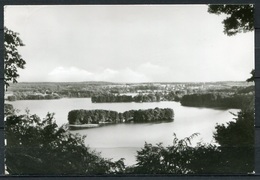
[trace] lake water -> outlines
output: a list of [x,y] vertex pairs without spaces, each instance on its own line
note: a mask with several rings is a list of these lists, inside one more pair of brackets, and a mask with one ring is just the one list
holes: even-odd
[[88,136],[85,141],[87,145],[101,153],[103,157],[116,159],[125,158],[125,162],[127,165],[131,165],[135,163],[135,159],[136,151],[141,149],[144,145],[145,142],[155,144],[161,142],[166,146],[172,144],[173,137],[173,133],[175,133],[179,139],[187,137],[194,133],[200,133],[200,135],[194,139],[194,143],[201,141],[208,143],[214,143],[213,137],[214,128],[218,122],[219,124],[234,120],[234,116],[228,112],[237,113],[238,109],[231,109],[227,110],[219,109],[204,108],[186,107],[182,106],[177,102],[163,102],[141,103],[91,103],[91,98],[63,98],[65,99],[51,100],[21,100],[7,103],[13,104],[14,108],[20,110],[19,114],[25,113],[25,109],[28,108],[31,114],[36,114],[42,118],[46,116],[47,112],[54,113],[57,124],[60,125],[67,123],[67,116],[69,111],[77,109],[97,109],[114,110],[119,112],[123,112],[128,110],[135,109],[135,110],[153,108],[157,107],[162,108],[172,108],[175,114],[173,122],[161,123],[133,124],[121,124],[111,125],[95,128],[72,131],[72,133],[77,133]]

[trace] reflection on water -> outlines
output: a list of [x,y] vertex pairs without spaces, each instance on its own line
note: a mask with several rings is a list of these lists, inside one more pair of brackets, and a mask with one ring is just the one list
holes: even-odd
[[53,100],[25,100],[10,102],[16,109],[20,109],[21,115],[27,107],[29,109],[31,114],[36,114],[42,118],[49,112],[55,112],[55,118],[58,125],[61,125],[67,123],[67,116],[69,111],[76,109],[99,109],[114,110],[120,112],[122,112],[133,109],[145,109],[158,107],[161,108],[173,108],[175,115],[173,122],[138,124],[118,124],[105,126],[97,128],[87,129],[72,131],[73,133],[77,133],[88,136],[84,142],[92,148],[102,152],[103,157],[112,158],[116,160],[122,157],[126,159],[126,164],[130,165],[135,163],[136,150],[140,150],[144,145],[145,142],[154,144],[161,142],[165,145],[172,145],[173,133],[176,133],[178,138],[183,138],[189,136],[194,133],[200,133],[200,136],[194,139],[194,143],[195,143],[201,140],[208,143],[213,142],[212,137],[215,125],[227,122],[233,120],[233,115],[228,112],[230,111],[234,113],[239,110],[233,109],[226,110],[220,109],[184,107],[179,104],[181,103],[173,102],[134,103],[91,103],[90,98],[63,98],[65,99]]

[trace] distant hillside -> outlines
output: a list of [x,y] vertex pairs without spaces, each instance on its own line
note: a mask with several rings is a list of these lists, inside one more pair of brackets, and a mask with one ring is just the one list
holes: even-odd
[[160,90],[158,89],[165,90],[166,85],[168,87],[172,85],[180,86],[180,88],[187,88],[197,86],[197,87],[206,88],[214,87],[223,88],[230,88],[234,86],[240,87],[241,86],[245,86],[254,85],[251,83],[240,81],[206,82],[182,82],[184,83],[176,82],[157,82],[135,83],[120,83],[101,81],[87,81],[83,82],[21,82],[14,84],[10,84],[10,87],[8,89],[9,92],[20,91],[32,91],[39,92],[48,90],[49,91],[56,92],[67,91],[72,92],[77,91],[81,93],[84,91],[90,91],[95,92],[98,90],[102,90],[104,93],[110,89],[112,93],[120,92],[127,89],[121,89],[126,85],[128,90],[134,91],[141,90]]
[[87,81],[85,82],[21,82],[13,84],[10,84],[10,86],[8,89],[8,91],[10,91],[24,89],[31,90],[29,89],[42,88],[51,89],[59,87],[80,87],[88,85],[91,86],[98,86],[115,85],[120,85],[117,83],[101,81]]
[[19,85],[17,86],[22,85],[35,85],[33,84],[42,85],[40,84],[45,85],[54,85],[52,84],[59,85],[65,85],[69,84],[73,85],[78,84],[86,84],[101,85],[106,85],[121,84],[119,83],[110,82],[102,81],[85,81],[81,82],[21,82],[14,84],[10,84],[15,86]]

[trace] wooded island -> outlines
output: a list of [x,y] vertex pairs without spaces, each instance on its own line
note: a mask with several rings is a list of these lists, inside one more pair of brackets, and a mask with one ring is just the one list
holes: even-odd
[[156,109],[136,110],[131,110],[123,112],[123,113],[115,111],[105,110],[82,110],[84,109],[77,110],[73,110],[68,113],[68,120],[70,125],[81,125],[92,124],[96,124],[119,123],[125,123],[129,122],[140,123],[154,122],[167,121],[173,121],[174,116],[174,112],[172,109],[168,108],[154,108]]

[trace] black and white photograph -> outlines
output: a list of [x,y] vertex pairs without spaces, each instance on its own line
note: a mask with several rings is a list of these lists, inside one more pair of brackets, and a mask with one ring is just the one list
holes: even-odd
[[255,173],[254,164],[254,121],[255,117],[254,8],[253,4],[224,4],[144,5],[4,5],[4,77],[5,93],[4,97],[5,145],[5,175],[12,175],[165,175],[241,174],[246,175]]

